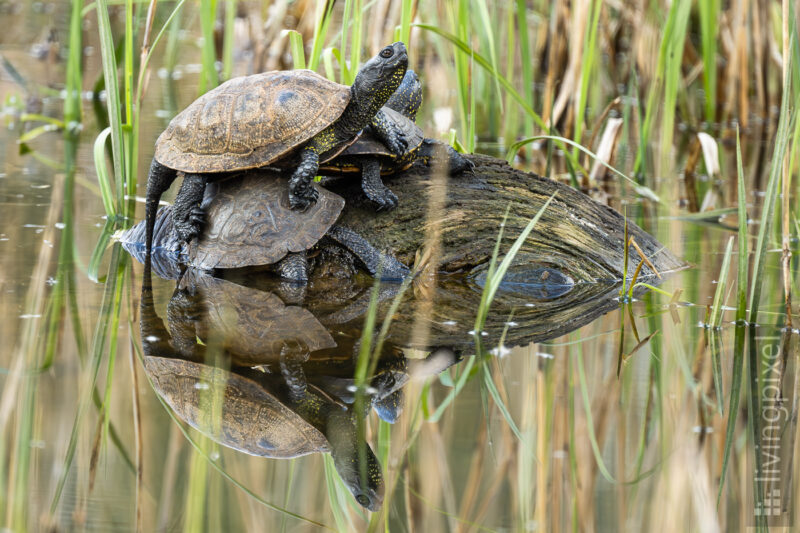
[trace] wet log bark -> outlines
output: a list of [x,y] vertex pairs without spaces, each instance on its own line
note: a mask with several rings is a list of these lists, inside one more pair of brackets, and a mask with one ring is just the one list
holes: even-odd
[[[499,255],[504,255],[528,223],[551,196],[555,196],[517,255],[512,270],[527,271],[540,266],[555,268],[579,281],[622,279],[624,270],[624,243],[625,221],[620,214],[570,187],[546,178],[513,169],[504,160],[474,154],[470,159],[476,164],[472,172],[449,177],[418,165],[395,176],[385,178],[385,183],[399,196],[399,206],[390,212],[377,212],[360,191],[357,179],[341,179],[324,183],[326,187],[344,196],[347,203],[338,223],[357,231],[378,248],[391,252],[403,263],[411,265],[425,255],[426,239],[440,237],[440,242],[432,252],[437,269],[452,272],[481,270],[489,264],[507,209],[508,210]],[[629,220],[628,233],[659,272],[671,272],[686,265],[655,239]],[[631,278],[641,258],[636,249],[630,245],[626,277]],[[639,276],[651,276],[655,273],[645,263]]]

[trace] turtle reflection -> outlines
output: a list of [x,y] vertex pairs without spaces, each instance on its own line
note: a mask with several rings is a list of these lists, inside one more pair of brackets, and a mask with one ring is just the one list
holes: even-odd
[[[274,458],[291,458],[314,453],[331,453],[337,471],[358,503],[373,512],[381,507],[384,491],[382,468],[359,428],[358,419],[366,413],[356,411],[353,381],[335,375],[309,374],[303,366],[313,352],[332,351],[337,345],[328,331],[307,309],[286,304],[276,295],[189,270],[180,280],[167,307],[168,325],[164,323],[155,310],[150,279],[145,278],[141,303],[141,330],[144,352],[144,366],[155,390],[181,419],[222,445],[253,455]],[[372,405],[383,419],[393,422],[402,408],[402,392],[398,389],[406,381],[402,368],[385,363],[371,381],[368,409]],[[220,399],[216,408],[212,399],[216,391]],[[211,413],[220,413],[220,421],[214,421]]]
[[[146,368],[154,387],[180,418],[223,445],[254,455],[284,459],[314,453],[331,453],[338,472],[358,502],[371,511],[381,507],[384,487],[381,467],[364,436],[361,420],[371,408],[382,419],[393,424],[403,412],[403,387],[415,375],[435,375],[475,350],[471,329],[482,294],[481,279],[450,276],[433,287],[412,287],[400,295],[400,284],[382,283],[378,291],[377,320],[380,325],[395,297],[402,298],[373,374],[369,376],[365,402],[356,402],[355,370],[364,321],[373,293],[372,282],[333,275],[325,268],[316,268],[301,306],[286,284],[262,273],[241,274],[235,283],[189,268],[179,280],[167,307],[167,325],[156,314],[148,273],[143,284],[141,327]],[[575,283],[555,270],[541,269],[535,283],[519,286],[514,277],[498,291],[482,335],[488,347],[502,340],[507,347],[546,340],[576,329],[617,306],[618,286]],[[201,390],[221,390],[221,419],[215,432],[205,420],[211,416],[203,406]],[[428,351],[426,359],[406,359],[406,347]],[[430,302],[424,317],[417,310],[422,296]]]

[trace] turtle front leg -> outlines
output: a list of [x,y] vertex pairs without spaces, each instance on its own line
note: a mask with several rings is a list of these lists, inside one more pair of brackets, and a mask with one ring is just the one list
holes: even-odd
[[300,163],[294,172],[289,182],[289,198],[290,204],[293,209],[305,210],[316,202],[319,194],[312,185],[312,181],[319,169],[319,152],[317,147],[312,144],[302,149],[300,153]]
[[398,198],[382,181],[380,173],[380,163],[378,159],[373,157],[367,157],[361,162],[362,174],[362,189],[366,196],[372,201],[378,204],[378,210],[391,210],[398,206]]
[[204,218],[204,212],[200,206],[202,202],[207,181],[207,176],[200,174],[186,174],[174,203],[173,217],[174,225],[179,241],[187,243],[193,238],[199,235]]
[[380,109],[373,119],[370,125],[374,134],[381,140],[381,142],[395,154],[402,155],[406,152],[408,143],[404,132],[398,128],[395,122],[389,120]]

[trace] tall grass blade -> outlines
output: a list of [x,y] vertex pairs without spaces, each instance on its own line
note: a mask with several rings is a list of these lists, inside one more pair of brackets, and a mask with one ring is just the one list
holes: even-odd
[[700,23],[703,64],[703,78],[705,94],[705,111],[706,121],[710,123],[715,120],[717,100],[717,69],[716,62],[718,31],[720,14],[720,0],[704,0],[697,3]]
[[114,41],[112,35],[107,0],[98,0],[96,9],[104,79],[105,83],[107,108],[111,130],[112,150],[112,157],[117,198],[117,212],[122,211],[122,198],[124,194],[124,164],[122,118],[120,114],[121,106]]
[[219,79],[216,67],[216,55],[214,35],[214,29],[216,18],[216,0],[201,0],[200,5],[200,12],[201,26],[203,41],[201,52],[201,63],[202,69],[197,93],[202,94],[216,87],[219,83]]
[[314,30],[312,50],[308,63],[308,68],[312,70],[316,70],[321,56],[330,22],[333,9],[335,3],[334,0],[317,0],[317,7],[316,16],[317,22]]
[[[666,98],[663,105],[657,105],[656,100],[660,94],[665,82],[665,76],[671,76],[669,94],[676,95],[684,40],[680,37],[685,35],[687,19],[691,2],[687,0],[675,0],[670,7],[660,46],[654,79],[648,93],[644,122],[640,132],[640,141],[634,165],[634,174],[637,175],[643,171],[644,159],[656,114],[660,109],[664,109],[665,116],[662,120],[662,132],[667,135],[661,139],[664,146],[671,147],[671,143],[666,145],[667,139],[672,140],[672,130],[667,131],[667,118],[671,124],[674,120],[674,110],[675,100]],[[671,102],[672,108],[669,108]]]
[[712,306],[712,312],[708,331],[709,335],[709,346],[711,350],[712,360],[712,370],[717,401],[718,413],[723,414],[723,406],[724,392],[723,387],[721,353],[718,348],[721,340],[719,336],[718,332],[721,327],[722,317],[722,309],[724,305],[724,295],[727,285],[727,279],[732,253],[734,237],[730,237],[727,244],[726,249],[717,284]]
[[107,127],[96,138],[93,151],[95,167],[102,200],[106,215],[110,219],[116,217],[116,212],[111,185],[111,178],[108,174],[106,163],[105,146],[108,138],[112,132],[112,127]]
[[587,26],[584,38],[584,54],[581,69],[581,74],[579,98],[578,106],[575,121],[575,130],[574,139],[576,143],[580,143],[582,137],[585,114],[586,103],[588,99],[589,84],[594,65],[597,46],[597,37],[599,22],[599,18],[603,3],[599,0],[594,0],[590,5],[591,23]]
[[726,246],[722,264],[712,305],[712,314],[711,321],[709,325],[713,328],[717,329],[721,327],[722,317],[722,312],[724,304],[724,294],[727,283],[728,274],[732,253],[734,237],[730,237]]
[[293,62],[294,69],[306,69],[306,64],[303,38],[300,33],[294,30],[287,30]]
[[784,95],[775,142],[775,147],[772,157],[769,178],[765,192],[757,240],[756,242],[750,293],[750,309],[749,322],[754,325],[757,321],[760,302],[765,260],[774,217],[775,205],[778,194],[778,188],[781,178],[783,159],[786,152],[790,136],[789,134],[793,129],[797,114],[797,110],[788,108],[788,87],[784,87]]
[[734,434],[738,413],[744,366],[744,352],[746,305],[747,298],[748,246],[746,196],[740,138],[737,128],[736,158],[737,164],[738,210],[738,252],[736,324],[733,353],[733,362],[730,399],[729,404],[723,455],[717,499],[718,507],[721,499],[731,450],[735,438]]
[[233,70],[234,34],[234,29],[236,16],[237,0],[225,0],[225,16],[223,40],[222,61],[222,77],[225,81],[231,78]]

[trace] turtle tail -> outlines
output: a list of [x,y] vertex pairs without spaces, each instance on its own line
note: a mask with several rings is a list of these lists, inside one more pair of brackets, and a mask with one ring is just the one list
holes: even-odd
[[146,248],[145,269],[149,271],[151,262],[151,256],[153,244],[153,236],[159,200],[161,196],[170,186],[177,176],[177,171],[160,164],[154,157],[150,167],[147,184],[146,199],[146,237],[145,242]]

